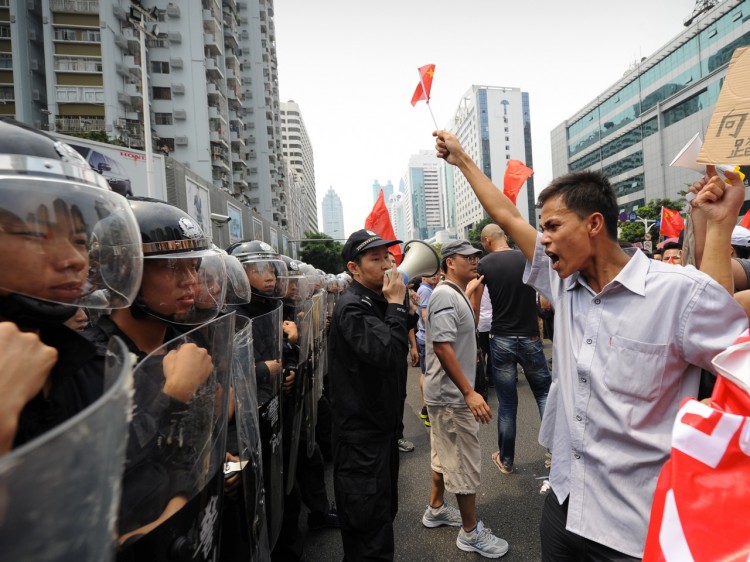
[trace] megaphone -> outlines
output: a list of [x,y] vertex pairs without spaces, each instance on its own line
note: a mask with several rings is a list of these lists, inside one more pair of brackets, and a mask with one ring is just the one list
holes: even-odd
[[[703,175],[706,175],[706,165],[696,162],[697,158],[702,146],[702,140],[700,137],[700,133],[696,133],[677,155],[670,164],[671,167],[679,167],[693,170]],[[744,175],[739,171],[739,167],[735,167],[730,165],[715,165],[717,173],[725,182],[727,179],[724,172],[731,171],[739,173],[742,180],[744,180]]]
[[411,240],[404,245],[404,257],[398,269],[404,277],[405,284],[416,277],[433,277],[439,270],[440,264],[440,260],[436,251],[428,244],[419,240]]

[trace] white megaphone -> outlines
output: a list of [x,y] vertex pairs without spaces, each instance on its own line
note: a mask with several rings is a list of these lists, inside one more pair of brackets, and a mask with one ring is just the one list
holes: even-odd
[[438,273],[440,265],[440,260],[436,251],[428,244],[419,240],[411,240],[404,245],[404,257],[399,267],[397,268],[404,278],[405,283],[417,277],[431,277]]
[[[702,140],[700,137],[700,133],[696,133],[677,155],[670,164],[671,167],[679,167],[693,170],[703,175],[706,175],[706,165],[697,162],[697,158],[702,146]],[[727,181],[725,174],[726,170],[739,173],[742,180],[744,180],[744,175],[739,171],[739,167],[735,167],[730,165],[716,165],[715,167],[718,175],[725,181]],[[687,199],[689,200],[694,198],[695,194],[689,193]]]

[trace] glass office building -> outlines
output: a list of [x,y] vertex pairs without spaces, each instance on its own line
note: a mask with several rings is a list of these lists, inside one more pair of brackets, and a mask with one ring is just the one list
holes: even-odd
[[553,131],[551,137],[554,176],[585,169],[599,170],[607,175],[616,191],[621,209],[627,210],[658,198],[679,199],[682,192],[699,177],[698,173],[685,169],[668,167],[670,162],[695,133],[705,134],[725,76],[728,64],[735,49],[750,44],[750,0],[725,0],[696,19],[680,34],[651,56],[632,65],[618,82]]

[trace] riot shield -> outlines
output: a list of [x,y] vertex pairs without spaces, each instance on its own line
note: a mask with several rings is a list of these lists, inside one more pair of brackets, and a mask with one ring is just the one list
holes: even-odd
[[107,561],[112,559],[115,547],[114,541],[115,517],[120,496],[120,482],[124,465],[128,423],[132,401],[132,367],[134,359],[120,339],[115,337],[108,345],[104,378],[105,390],[101,398],[71,419],[0,458],[0,560],[11,562],[31,560],[38,562],[65,561]]
[[206,323],[170,341],[140,361],[134,370],[135,406],[130,430],[118,525],[118,561],[159,561],[216,560],[219,554],[220,516],[223,491],[230,370],[235,315],[229,314]]
[[251,562],[270,560],[270,552],[266,513],[266,503],[263,476],[262,449],[258,415],[258,404],[252,343],[252,326],[249,319],[239,315],[236,319],[236,328],[232,366],[232,386],[234,391],[235,405],[234,415],[237,432],[244,503],[249,541]]
[[279,306],[270,312],[251,319],[255,373],[255,379],[257,391],[259,424],[261,439],[266,512],[268,527],[269,545],[272,550],[281,530],[283,518],[284,494],[284,463],[282,429],[283,425],[282,372],[282,319],[283,307]]
[[322,348],[323,344],[321,330],[325,331],[326,303],[325,291],[320,289],[312,296],[311,318],[310,322],[311,336],[311,355],[312,359],[309,363],[310,370],[305,398],[305,421],[307,452],[308,457],[313,454],[315,446],[315,428],[317,421],[317,409],[319,397],[318,389],[322,389]]
[[294,318],[297,325],[299,353],[298,358],[296,380],[291,395],[286,402],[291,405],[290,411],[285,411],[285,417],[289,420],[288,424],[291,441],[286,475],[286,494],[290,493],[295,482],[301,430],[303,426],[304,410],[304,402],[310,380],[309,360],[312,340],[311,313],[312,304],[310,300],[299,303],[295,308]]

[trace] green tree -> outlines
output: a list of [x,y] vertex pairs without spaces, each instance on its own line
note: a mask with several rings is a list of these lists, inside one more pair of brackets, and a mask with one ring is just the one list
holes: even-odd
[[[484,250],[481,241],[481,233],[485,226],[491,224],[495,224],[495,222],[491,217],[487,216],[478,223],[468,232],[468,240],[473,246],[480,250]],[[511,237],[506,233],[507,242],[510,247],[514,249],[515,244]]]
[[[641,219],[655,220],[660,217],[662,206],[676,210],[681,210],[685,205],[685,199],[674,200],[668,199],[653,199],[647,205],[636,208],[636,213]],[[628,220],[619,222],[620,232],[620,238],[629,242],[644,242],[645,227],[643,223],[639,221],[630,222]],[[650,229],[651,234],[654,241],[659,238],[658,231],[656,227],[652,225]]]
[[304,262],[309,264],[328,273],[338,273],[344,271],[344,265],[341,255],[343,245],[326,234],[319,232],[307,231],[304,236],[307,240],[301,243],[300,259]]
[[495,222],[491,217],[487,216],[477,223],[473,228],[469,230],[468,237],[469,242],[475,247],[480,250],[483,250],[481,242],[481,232],[484,227]]

